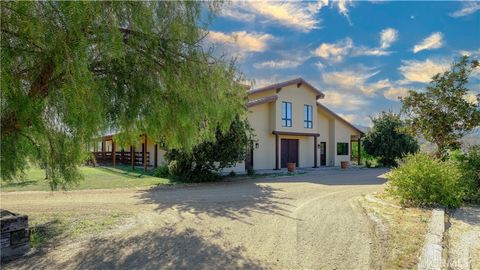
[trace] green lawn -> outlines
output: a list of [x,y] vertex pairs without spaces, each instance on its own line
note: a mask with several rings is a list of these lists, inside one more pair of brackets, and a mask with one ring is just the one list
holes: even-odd
[[[133,171],[128,167],[120,167],[116,168],[106,167],[82,167],[80,169],[84,176],[84,179],[77,184],[69,187],[68,190],[93,189],[129,188],[136,187],[143,187],[147,186],[171,183],[170,179],[154,177],[144,173],[141,169]],[[44,170],[37,168],[32,168],[27,173],[23,180],[8,183],[4,181],[0,181],[0,187],[2,192],[21,191],[49,191],[50,189],[48,183],[45,179],[45,174]]]

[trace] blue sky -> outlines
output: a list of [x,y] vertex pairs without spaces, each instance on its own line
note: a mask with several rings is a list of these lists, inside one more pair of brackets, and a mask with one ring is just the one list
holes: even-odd
[[[448,68],[454,59],[465,53],[475,58],[480,58],[480,2],[435,2],[331,1],[324,0],[316,2],[232,2],[223,6],[220,13],[209,26],[209,41],[229,57],[235,57],[241,72],[258,87],[298,77],[303,77],[326,94],[323,103],[357,125],[371,125],[369,117],[383,110],[399,111],[400,107],[399,96],[404,96],[408,89],[420,91],[427,85],[431,76]],[[480,71],[473,74],[469,87],[473,91],[466,98],[474,102],[473,95],[480,93]]]

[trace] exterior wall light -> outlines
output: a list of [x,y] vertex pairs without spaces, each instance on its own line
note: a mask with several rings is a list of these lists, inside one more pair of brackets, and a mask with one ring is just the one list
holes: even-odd
[[255,144],[255,148],[259,149],[257,148],[259,148],[259,143],[257,141]]

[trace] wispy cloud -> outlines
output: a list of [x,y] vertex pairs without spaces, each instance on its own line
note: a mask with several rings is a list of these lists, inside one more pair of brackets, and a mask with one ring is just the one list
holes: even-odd
[[335,43],[322,43],[313,53],[317,56],[329,61],[335,62],[339,62],[343,61],[344,57],[348,55],[350,51],[353,47],[353,42],[350,38],[346,38]]
[[365,85],[365,82],[370,78],[376,75],[379,72],[362,67],[360,68],[349,70],[330,72],[324,72],[321,76],[324,83],[331,86],[334,86],[339,89],[350,91],[361,90],[360,88]]
[[261,52],[265,51],[268,47],[268,42],[274,39],[272,35],[264,33],[249,32],[243,31],[239,31],[230,33],[226,33],[214,31],[210,31],[208,35],[208,40],[214,43],[220,44],[224,47],[226,51],[237,57],[242,58],[248,53],[257,52]]
[[344,113],[338,113],[339,117],[340,116],[349,122],[355,125],[358,125],[371,126],[371,121],[370,117],[364,114],[352,113],[342,114]]
[[425,50],[437,49],[443,46],[443,34],[440,32],[436,32],[429,35],[431,36],[426,37],[423,41],[418,44],[414,45],[413,52],[416,53],[420,51]]
[[406,84],[414,82],[425,83],[429,83],[432,77],[438,73],[441,73],[448,69],[449,65],[448,61],[438,60],[434,60],[426,59],[425,61],[407,60],[403,60],[401,65],[398,69],[404,78],[401,82],[402,84]]
[[334,43],[322,43],[319,47],[314,50],[313,54],[326,60],[330,62],[337,63],[343,61],[345,57],[350,56],[384,56],[392,54],[390,51],[386,51],[398,38],[398,31],[392,28],[388,28],[381,31],[380,34],[379,47],[374,47],[374,48],[363,46],[355,46],[351,38],[347,37]]
[[400,87],[402,88],[391,88],[383,92],[384,97],[387,99],[396,101],[408,95],[408,93],[409,89]]
[[476,105],[480,104],[480,94],[468,93],[470,94],[465,95],[463,98],[468,102],[472,104]]
[[346,111],[355,111],[365,107],[370,102],[361,96],[334,90],[328,90],[324,92],[325,98],[320,101],[321,103],[326,105],[330,107],[339,108]]
[[471,1],[466,1],[462,3],[462,8],[456,11],[449,14],[450,16],[455,18],[460,17],[466,16],[474,13],[479,10],[480,10],[480,4],[479,2]]
[[393,42],[394,43],[398,38],[398,31],[395,29],[391,28],[387,28],[383,30],[382,30],[380,34],[380,48],[383,49],[389,48]]
[[291,60],[283,60],[275,61],[271,60],[273,61],[268,61],[257,63],[254,64],[254,67],[258,69],[263,68],[272,68],[279,69],[294,68],[299,66],[303,62]]
[[[329,0],[319,0],[314,2],[276,1],[234,1],[225,5],[220,15],[229,18],[246,22],[251,22],[258,21],[262,23],[276,24],[280,24],[287,27],[305,32],[320,28],[321,20],[318,15],[321,9],[329,5]],[[330,1],[330,7],[336,7],[340,13],[348,18],[349,7],[353,5],[351,0]]]

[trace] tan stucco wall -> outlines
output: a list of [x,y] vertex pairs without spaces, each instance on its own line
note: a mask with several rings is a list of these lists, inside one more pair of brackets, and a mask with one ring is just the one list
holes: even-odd
[[258,142],[259,147],[257,148],[254,147],[253,153],[253,157],[254,169],[273,169],[275,166],[275,137],[272,133],[273,129],[271,127],[271,111],[274,110],[275,103],[270,103],[268,104],[263,104],[259,105],[249,108],[248,119],[251,127],[253,128],[255,136],[255,141]]
[[[311,105],[313,112],[317,111],[316,110],[316,94],[304,85],[301,85],[298,89],[296,84],[282,88],[282,89],[278,94],[278,99],[275,103],[275,113],[276,117],[275,124],[275,130],[279,131],[300,132],[312,133],[316,133],[316,128],[315,124],[317,115],[313,113],[313,124],[314,124],[312,129],[304,128],[304,105]],[[281,114],[282,109],[281,108],[283,101],[290,102],[292,103],[292,127],[282,127]]]

